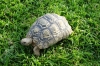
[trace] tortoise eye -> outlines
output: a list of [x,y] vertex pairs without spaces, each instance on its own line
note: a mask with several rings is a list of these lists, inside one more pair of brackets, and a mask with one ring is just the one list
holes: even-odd
[[26,42],[23,42],[23,44],[26,44]]

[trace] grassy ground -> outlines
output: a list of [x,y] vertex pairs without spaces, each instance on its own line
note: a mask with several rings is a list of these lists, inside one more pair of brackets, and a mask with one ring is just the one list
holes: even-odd
[[[53,1],[45,0],[21,0],[23,1],[15,0],[0,0],[0,66],[100,66],[100,1],[98,0],[57,0]],[[59,42],[55,45],[47,49],[43,50],[41,56],[39,57],[35,57],[32,51],[31,47],[27,47],[20,45],[20,41],[26,34],[29,28],[36,19],[46,13],[56,13],[60,15],[65,16],[69,23],[71,25],[74,32],[72,35],[70,35],[68,39],[63,40]]]

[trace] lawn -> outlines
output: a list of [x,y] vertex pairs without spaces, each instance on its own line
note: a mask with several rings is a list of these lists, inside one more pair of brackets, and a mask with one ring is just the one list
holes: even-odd
[[[45,0],[0,0],[0,66],[100,66],[100,1],[98,0],[51,0],[53,1]],[[55,13],[61,15],[61,16],[65,16],[69,23],[71,25],[74,32],[67,38],[59,42],[55,45],[47,49],[43,50],[41,50],[41,56],[37,57],[38,56],[34,56],[34,54],[32,50],[32,47],[28,46],[30,47],[23,46],[20,44],[20,40],[25,36],[29,28],[36,19],[41,16],[47,13]]]

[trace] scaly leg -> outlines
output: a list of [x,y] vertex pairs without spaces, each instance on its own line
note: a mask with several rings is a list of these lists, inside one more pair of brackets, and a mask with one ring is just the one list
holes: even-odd
[[33,50],[35,55],[38,56],[40,55],[40,50],[36,45]]

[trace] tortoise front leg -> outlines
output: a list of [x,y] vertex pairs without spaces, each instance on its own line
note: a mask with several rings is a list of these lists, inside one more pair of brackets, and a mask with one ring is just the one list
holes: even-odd
[[40,56],[40,48],[39,50],[38,46],[35,46],[33,49],[34,53],[36,56]]

